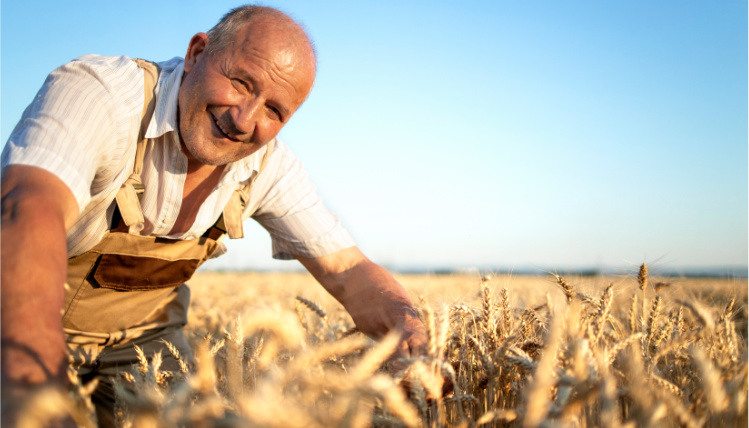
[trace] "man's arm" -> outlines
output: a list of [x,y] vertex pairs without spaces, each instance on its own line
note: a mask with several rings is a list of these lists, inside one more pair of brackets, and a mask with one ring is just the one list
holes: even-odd
[[358,329],[372,338],[381,338],[393,329],[403,331],[402,344],[394,357],[407,357],[425,354],[427,340],[424,327],[406,291],[393,277],[388,271],[372,262],[356,247],[351,247],[327,256],[312,258],[296,257],[325,289],[342,304],[352,317]]
[[2,171],[2,212],[0,256],[2,269],[0,278],[3,400],[5,405],[8,395],[31,386],[48,383],[64,385],[67,381],[66,371],[67,361],[61,314],[64,298],[67,263],[66,232],[78,218],[78,203],[69,188],[57,177],[48,171],[35,167],[12,164]]

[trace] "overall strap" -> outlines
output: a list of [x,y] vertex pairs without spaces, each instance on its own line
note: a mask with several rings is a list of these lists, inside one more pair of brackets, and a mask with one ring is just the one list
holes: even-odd
[[144,190],[141,178],[145,151],[149,140],[144,137],[155,108],[155,101],[154,94],[159,71],[158,67],[155,63],[139,59],[132,60],[144,71],[144,104],[136,151],[136,155],[133,172],[123,184],[116,196],[117,205],[122,219],[127,226],[143,223],[144,219],[140,203],[140,199]]
[[261,159],[257,173],[244,183],[237,188],[233,193],[224,209],[221,217],[217,222],[216,227],[228,233],[229,237],[232,239],[244,238],[242,214],[249,200],[249,190],[254,182],[265,167],[272,152],[275,146],[275,139],[269,142],[266,146],[266,151]]

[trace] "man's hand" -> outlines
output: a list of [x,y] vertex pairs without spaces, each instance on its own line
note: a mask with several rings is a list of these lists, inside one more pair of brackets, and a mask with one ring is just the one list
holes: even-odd
[[21,399],[38,386],[45,384],[64,386],[67,381],[66,370],[67,364],[66,349],[62,326],[61,310],[63,305],[67,263],[66,230],[76,221],[78,214],[77,202],[70,190],[59,178],[40,168],[16,165],[7,167],[2,174],[2,228],[0,293],[2,305],[1,310],[3,422],[12,420],[12,410],[5,406],[7,398],[15,397]]
[[427,337],[425,329],[412,302],[404,288],[393,277],[388,271],[367,259],[358,248],[352,247],[327,256],[316,258],[296,257],[314,277],[342,304],[352,317],[358,329],[365,334],[375,339],[380,339],[392,330],[402,331],[402,339],[397,350],[388,361],[395,375],[401,373],[408,367],[407,359],[416,357],[427,356]]
[[358,329],[372,338],[380,339],[392,330],[403,331],[403,341],[400,346],[399,353],[407,356],[424,355],[426,344],[426,333],[412,302],[404,288],[383,268],[375,264],[365,257],[357,247],[351,247],[330,255],[316,258],[296,257],[328,292],[342,304],[352,317]]
[[424,330],[423,324],[418,319],[412,322],[413,326],[405,326],[401,338],[401,342],[395,353],[388,359],[388,364],[394,373],[401,373],[407,368],[408,364],[406,360],[414,357],[427,356],[427,337]]

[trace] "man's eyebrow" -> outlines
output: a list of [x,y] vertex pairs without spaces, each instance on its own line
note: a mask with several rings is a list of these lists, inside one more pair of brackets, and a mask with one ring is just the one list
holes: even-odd
[[284,105],[278,102],[273,102],[275,108],[277,108],[285,120],[289,118],[290,114],[290,110]]
[[252,75],[245,70],[239,69],[234,72],[240,79],[248,81],[255,87],[257,86],[257,82]]

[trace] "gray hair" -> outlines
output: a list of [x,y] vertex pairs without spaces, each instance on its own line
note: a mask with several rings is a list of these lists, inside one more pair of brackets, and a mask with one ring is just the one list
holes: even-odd
[[230,45],[238,31],[250,23],[256,18],[266,16],[288,21],[294,23],[299,28],[300,32],[305,38],[312,50],[315,60],[317,56],[314,46],[311,39],[301,25],[297,23],[286,14],[276,9],[270,7],[251,5],[246,5],[234,8],[227,12],[217,24],[207,32],[208,38],[208,43],[206,47],[206,53],[213,55],[227,49]]

